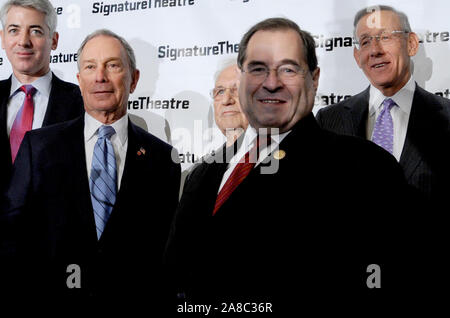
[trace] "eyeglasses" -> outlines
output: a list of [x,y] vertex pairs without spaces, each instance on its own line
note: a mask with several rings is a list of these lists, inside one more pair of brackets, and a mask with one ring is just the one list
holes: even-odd
[[277,77],[284,83],[289,83],[295,81],[299,76],[303,77],[306,73],[301,67],[297,65],[291,64],[282,65],[274,69],[270,68],[265,65],[257,64],[253,65],[251,64],[242,70],[243,74],[247,74],[250,80],[255,83],[260,83],[264,82],[272,70],[276,71]]
[[233,96],[237,96],[238,88],[235,86],[227,88],[228,87],[217,87],[211,90],[210,94],[211,96],[214,100],[218,100],[222,99],[225,95],[226,91],[229,90],[231,95]]
[[355,44],[357,49],[359,50],[363,50],[369,48],[371,44],[373,39],[375,39],[380,42],[384,44],[388,44],[392,43],[394,39],[400,35],[409,33],[409,31],[397,30],[393,30],[395,31],[383,31],[381,34],[373,36],[364,36],[359,39]]

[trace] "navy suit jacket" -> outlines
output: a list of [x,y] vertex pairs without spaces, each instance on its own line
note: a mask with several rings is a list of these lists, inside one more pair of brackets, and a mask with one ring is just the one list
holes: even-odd
[[[184,292],[188,300],[197,299],[194,303],[230,301],[270,301],[278,312],[312,309],[316,312],[331,310],[338,313],[343,307],[350,311],[360,305],[381,302],[386,295],[382,292],[400,290],[402,276],[395,275],[407,261],[408,243],[399,238],[407,236],[404,230],[412,215],[403,215],[397,195],[405,199],[409,193],[400,167],[393,157],[372,143],[358,138],[337,135],[319,128],[312,114],[297,123],[278,147],[287,154],[281,159],[276,159],[273,152],[266,161],[279,165],[274,174],[260,173],[265,163],[253,169],[216,213],[212,214],[220,183],[227,166],[221,158],[231,149],[223,149],[195,168],[187,179],[171,230],[165,256],[166,262],[173,268],[174,286]],[[367,267],[370,263],[381,265],[385,290],[371,290],[366,287]]]
[[[84,111],[82,96],[77,85],[60,80],[54,73],[52,77],[51,89],[47,108],[43,123],[43,127],[73,119],[81,115]],[[11,77],[6,80],[0,81],[0,166],[2,170],[0,181],[0,186],[6,186],[10,176],[12,166],[10,146],[7,130],[7,106],[9,99],[11,84]]]
[[[19,274],[23,279],[20,294],[30,292],[33,298],[40,294],[66,296],[73,301],[76,296],[84,300],[104,296],[104,301],[124,300],[145,298],[149,302],[155,301],[149,295],[162,295],[161,270],[162,256],[172,218],[177,205],[180,179],[180,165],[172,160],[172,147],[138,127],[129,121],[127,154],[121,184],[112,213],[100,239],[97,238],[86,167],[84,133],[84,115],[75,120],[27,132],[20,149],[13,170],[11,184],[7,192],[7,214],[3,216],[4,228],[9,232],[6,244],[12,259],[26,266],[19,267]],[[71,264],[78,264],[81,269],[82,288],[70,290],[66,287],[67,267]],[[38,276],[35,269],[31,272],[26,268],[30,263],[41,271]],[[36,279],[44,284],[37,284]]]
[[[399,162],[402,167],[408,183],[427,198],[432,200],[438,206],[446,203],[450,188],[450,100],[435,95],[424,90],[416,84],[404,147]],[[341,102],[319,110],[316,117],[319,124],[322,128],[341,134],[356,136],[366,138],[366,126],[368,115],[369,87],[365,91]]]

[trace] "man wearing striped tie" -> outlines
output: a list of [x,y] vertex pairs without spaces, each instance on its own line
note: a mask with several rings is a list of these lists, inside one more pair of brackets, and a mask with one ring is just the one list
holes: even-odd
[[123,38],[104,28],[86,36],[78,52],[79,71],[77,75],[85,105],[86,114],[66,123],[26,133],[16,162],[11,185],[8,191],[7,219],[15,231],[15,256],[21,264],[32,264],[40,270],[38,280],[31,285],[24,266],[19,274],[24,278],[20,289],[34,295],[61,297],[70,301],[86,301],[111,306],[121,305],[154,306],[161,304],[160,297],[164,294],[162,281],[162,256],[172,217],[177,204],[180,179],[180,165],[172,161],[172,147],[133,124],[127,116],[128,95],[136,88],[139,77],[133,50]]
[[[240,74],[239,96],[242,109],[249,121],[249,127],[233,146],[223,149],[193,170],[186,185],[173,223],[166,253],[166,260],[174,269],[173,274],[177,276],[180,299],[198,304],[263,303],[266,312],[269,304],[274,312],[342,312],[348,313],[360,306],[383,306],[383,298],[401,284],[401,277],[395,273],[403,265],[398,248],[402,231],[398,232],[400,212],[391,213],[399,204],[398,196],[403,197],[407,195],[406,183],[399,165],[389,154],[369,141],[333,134],[319,128],[312,113],[320,73],[315,52],[315,41],[307,31],[301,30],[295,22],[282,18],[271,18],[254,25],[243,37],[239,45],[238,63]],[[237,152],[228,157],[223,154],[238,147]],[[223,157],[232,158],[227,162],[222,162]],[[269,164],[277,169],[266,169]]]

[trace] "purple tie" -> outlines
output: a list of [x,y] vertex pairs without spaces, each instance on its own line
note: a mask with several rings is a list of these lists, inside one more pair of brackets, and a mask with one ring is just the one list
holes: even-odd
[[382,147],[386,150],[392,154],[393,152],[393,121],[390,112],[391,108],[396,104],[392,99],[388,98],[383,101],[383,108],[381,112],[377,118],[373,132],[372,141]]

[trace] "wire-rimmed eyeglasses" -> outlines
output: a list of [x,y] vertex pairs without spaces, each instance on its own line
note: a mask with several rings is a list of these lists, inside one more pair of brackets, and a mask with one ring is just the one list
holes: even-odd
[[396,30],[392,31],[384,31],[381,33],[377,35],[371,36],[367,35],[363,36],[355,42],[356,48],[359,50],[363,50],[369,48],[373,40],[374,39],[375,39],[379,42],[386,44],[392,43],[392,41],[400,35],[406,34],[410,32],[409,31],[399,30]]
[[222,99],[225,95],[227,90],[229,90],[230,94],[233,96],[237,96],[238,89],[237,86],[230,87],[226,87],[218,86],[220,87],[216,87],[210,91],[210,94],[213,99],[216,100]]

